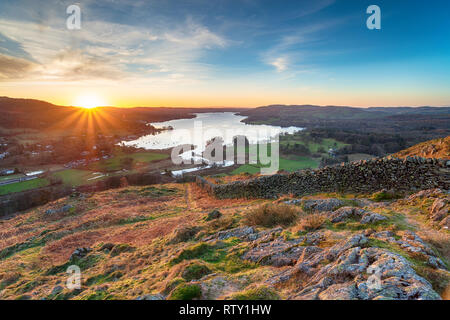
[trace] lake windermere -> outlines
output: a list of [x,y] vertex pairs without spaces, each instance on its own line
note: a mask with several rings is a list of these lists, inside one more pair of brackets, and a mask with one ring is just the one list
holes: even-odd
[[222,137],[224,144],[229,145],[233,143],[233,137],[240,135],[245,135],[251,144],[260,143],[272,138],[279,134],[294,133],[303,129],[296,127],[289,127],[285,128],[269,125],[253,125],[240,122],[247,117],[231,112],[219,112],[217,113],[197,113],[195,118],[172,120],[164,122],[151,123],[151,125],[157,128],[166,128],[170,127],[174,130],[167,130],[155,135],[149,135],[143,136],[135,140],[123,142],[126,146],[133,146],[149,150],[166,149],[185,144],[191,144],[196,146],[195,151],[200,153],[204,148],[207,142],[216,137]]
[[183,145],[194,145],[193,149],[179,154],[182,159],[204,164],[198,167],[172,171],[175,176],[212,167],[213,165],[220,166],[230,166],[234,164],[234,160],[230,159],[225,159],[224,161],[214,162],[205,158],[202,152],[205,150],[205,146],[213,139],[218,137],[223,138],[223,145],[232,145],[234,136],[245,136],[248,140],[250,144],[255,144],[276,141],[277,136],[283,134],[291,134],[302,130],[302,128],[294,127],[289,127],[285,128],[269,125],[253,125],[240,122],[247,117],[231,112],[219,112],[215,113],[195,113],[196,118],[172,120],[150,124],[157,128],[172,128],[155,135],[146,135],[132,141],[127,141],[123,142],[124,145],[153,150],[167,149]]

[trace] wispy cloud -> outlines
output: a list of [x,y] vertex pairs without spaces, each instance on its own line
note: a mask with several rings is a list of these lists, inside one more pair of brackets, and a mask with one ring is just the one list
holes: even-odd
[[274,61],[269,62],[269,64],[275,67],[278,72],[282,72],[286,70],[287,70],[288,64],[287,58],[285,57],[279,57],[273,60]]
[[[297,30],[281,30],[281,34],[278,41],[270,48],[261,54],[263,62],[274,67],[277,72],[284,72],[288,71],[293,72],[298,72],[304,65],[309,63],[306,60],[307,55],[313,51],[312,46],[323,42],[323,31],[334,27],[346,20],[341,18],[324,21],[303,26]],[[292,68],[296,68],[297,70],[292,70]]]
[[[22,50],[21,55],[29,57],[17,61],[8,68],[8,76],[2,76],[3,80],[14,76],[22,78],[27,76],[37,80],[59,80],[68,81],[99,78],[112,80],[127,78],[139,79],[154,78],[169,80],[191,78],[200,76],[206,72],[207,66],[199,62],[206,51],[228,47],[232,42],[190,17],[180,21],[146,27],[99,20],[88,20],[83,22],[81,30],[71,31],[64,28],[65,15],[47,17],[48,24],[43,27],[41,22],[0,18],[0,30],[4,38],[11,39]],[[10,59],[18,58],[19,50],[11,51],[0,40],[0,52]]]
[[35,64],[25,59],[8,56],[0,54],[0,81],[17,79],[20,77],[22,78],[35,68]]

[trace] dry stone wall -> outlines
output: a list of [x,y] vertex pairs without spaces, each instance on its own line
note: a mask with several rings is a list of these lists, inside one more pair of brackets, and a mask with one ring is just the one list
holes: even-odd
[[285,194],[293,194],[297,196],[321,192],[344,192],[365,193],[383,190],[411,191],[435,188],[441,188],[449,191],[450,183],[450,161],[446,159],[438,159],[414,157],[408,157],[407,159],[389,158],[382,158],[349,163],[312,170],[303,170],[288,174],[277,174],[270,176],[264,176],[249,180],[235,182],[227,184],[214,184],[199,176],[195,177],[197,184],[218,198],[273,198]]

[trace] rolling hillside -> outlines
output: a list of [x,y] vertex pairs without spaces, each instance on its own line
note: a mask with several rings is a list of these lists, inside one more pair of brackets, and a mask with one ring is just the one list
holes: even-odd
[[450,136],[447,137],[424,142],[413,146],[407,149],[394,154],[394,156],[401,158],[405,158],[409,156],[418,156],[428,158],[450,158]]

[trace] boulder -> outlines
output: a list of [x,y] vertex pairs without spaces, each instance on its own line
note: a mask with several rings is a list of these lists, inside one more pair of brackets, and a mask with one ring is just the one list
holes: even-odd
[[359,208],[351,207],[342,207],[329,214],[330,221],[333,223],[337,223],[342,222],[348,219],[352,219],[359,220],[361,224],[368,224],[388,219],[385,216],[369,211],[364,210]]
[[[242,259],[265,265],[271,265],[276,267],[289,266],[287,265],[293,266],[301,256],[307,251],[309,252],[311,247],[304,247],[298,246],[298,241],[284,241],[281,237],[273,241],[259,244],[245,253],[242,257]],[[315,247],[316,249],[321,251],[320,248]]]
[[329,287],[325,290],[321,292],[318,296],[320,300],[354,300],[358,298],[358,293],[355,284],[348,282],[349,283],[335,284]]
[[219,232],[207,237],[203,239],[204,241],[223,240],[225,240],[234,237],[240,238],[244,240],[249,240],[248,237],[256,233],[255,229],[252,227],[238,227],[233,229],[222,231]]
[[333,223],[337,223],[352,218],[361,219],[361,217],[367,212],[364,210],[359,208],[351,207],[345,206],[347,207],[342,207],[333,212],[329,214],[330,221]]
[[175,229],[171,238],[169,241],[170,244],[174,244],[188,241],[194,238],[197,233],[201,230],[201,228],[196,226],[192,226],[188,225],[189,226],[182,226]]
[[221,212],[217,210],[212,210],[214,211],[209,212],[207,218],[206,216],[206,221],[208,221],[220,218],[222,215],[222,213]]
[[341,200],[333,198],[328,199],[308,200],[306,200],[302,201],[303,208],[306,210],[311,211],[316,211],[321,212],[332,211],[338,208],[339,207],[344,205],[344,202]]
[[362,218],[360,222],[362,224],[366,224],[373,223],[385,220],[387,220],[387,217],[377,213],[367,212]]
[[76,249],[75,249],[73,253],[71,254],[70,259],[71,260],[75,259],[79,259],[85,257],[88,253],[92,251],[92,249],[91,248],[81,247]]

